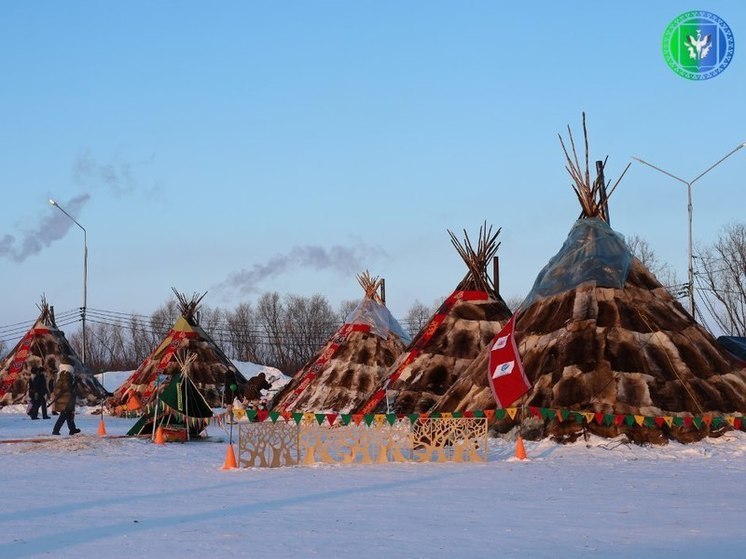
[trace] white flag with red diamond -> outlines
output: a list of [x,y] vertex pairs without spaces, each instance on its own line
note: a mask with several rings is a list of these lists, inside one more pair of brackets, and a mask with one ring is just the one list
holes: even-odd
[[498,408],[505,408],[509,406],[524,394],[531,388],[531,384],[526,376],[514,337],[515,313],[508,322],[491,342],[488,369],[488,380]]

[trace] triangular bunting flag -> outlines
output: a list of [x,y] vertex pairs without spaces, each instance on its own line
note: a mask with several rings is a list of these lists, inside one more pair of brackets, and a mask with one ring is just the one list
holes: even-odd
[[505,410],[510,419],[514,421],[517,414],[518,408],[512,407],[510,408],[506,408]]
[[300,424],[303,418],[303,413],[302,413],[297,412],[292,414],[292,417],[296,424]]
[[597,412],[594,417],[596,421],[597,424],[602,425],[603,425],[604,415],[603,413],[599,412]]
[[734,426],[735,424],[735,417],[733,416],[725,416],[725,420],[730,426]]
[[581,412],[586,422],[586,423],[590,424],[593,421],[595,413],[591,412]]
[[330,426],[333,426],[339,414],[335,413],[329,413],[325,415]]
[[273,411],[269,413],[269,416],[272,422],[272,423],[276,423],[277,419],[280,417],[281,413],[277,411]]
[[[487,419],[491,422],[495,414],[495,410],[484,410],[484,413]],[[441,414],[444,416],[445,416],[445,414]]]
[[410,414],[407,416],[412,424],[416,423],[419,419],[419,414]]
[[500,421],[503,420],[506,416],[506,410],[502,408],[495,410],[495,416],[499,422]]
[[398,419],[397,414],[387,414],[386,417],[388,423],[392,426],[395,424]]
[[345,426],[349,424],[352,418],[351,414],[341,414],[341,419],[344,426],[345,424]]
[[352,417],[352,419],[355,425],[360,425],[364,418],[364,415],[362,414],[353,414]]
[[260,410],[258,411],[257,412],[257,418],[259,422],[262,422],[266,420],[270,413],[266,410]]
[[645,419],[645,417],[641,415],[634,415],[634,420],[639,426],[643,426]]
[[316,413],[315,415],[314,413],[314,418],[320,426],[323,423],[326,418],[326,415],[322,413]]
[[655,424],[659,427],[662,427],[665,422],[664,417],[658,416],[657,415],[654,419]]
[[374,420],[375,419],[375,415],[373,414],[365,414],[363,417],[364,421],[368,427],[369,426],[370,426]]
[[252,409],[248,410],[246,410],[246,416],[248,417],[249,421],[251,421],[253,422],[257,416],[257,411]]

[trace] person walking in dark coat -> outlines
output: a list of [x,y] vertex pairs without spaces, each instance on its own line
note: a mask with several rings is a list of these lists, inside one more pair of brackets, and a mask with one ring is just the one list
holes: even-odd
[[48,394],[47,381],[44,369],[36,365],[32,370],[32,375],[30,383],[30,392],[32,405],[29,414],[33,420],[39,419],[38,414],[40,406],[43,419],[49,419],[47,412],[47,396]]
[[74,419],[77,393],[77,381],[74,374],[73,366],[69,364],[60,364],[58,373],[54,389],[54,410],[60,413],[52,432],[53,435],[60,435],[60,429],[63,423],[67,422],[70,434],[73,435],[81,431],[76,427]]

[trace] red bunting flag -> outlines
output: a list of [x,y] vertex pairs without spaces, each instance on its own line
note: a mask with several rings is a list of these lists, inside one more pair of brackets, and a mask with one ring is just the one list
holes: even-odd
[[531,384],[527,378],[521,362],[514,336],[515,314],[492,341],[490,345],[488,372],[488,380],[498,407],[501,408],[508,407],[531,388]]

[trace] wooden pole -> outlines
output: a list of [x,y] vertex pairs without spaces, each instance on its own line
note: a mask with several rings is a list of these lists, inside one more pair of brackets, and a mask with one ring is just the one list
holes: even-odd
[[493,280],[495,292],[496,295],[499,295],[500,291],[499,265],[499,257],[494,255],[493,260]]
[[608,207],[608,199],[606,190],[606,186],[604,174],[604,165],[602,161],[598,160],[596,164],[597,179],[599,182],[600,202],[602,210],[602,215],[610,226],[610,219]]
[[385,277],[381,279],[380,287],[381,299],[384,305],[385,305],[386,301],[385,284]]

